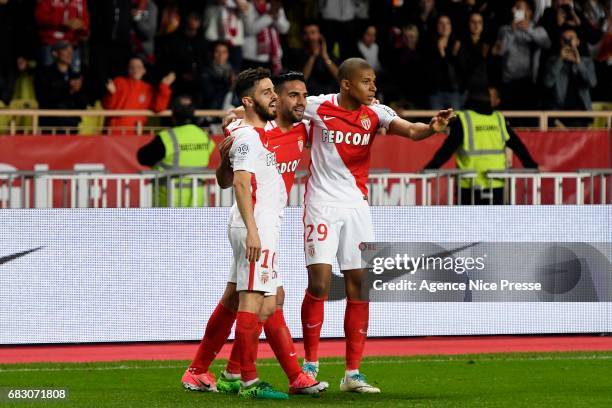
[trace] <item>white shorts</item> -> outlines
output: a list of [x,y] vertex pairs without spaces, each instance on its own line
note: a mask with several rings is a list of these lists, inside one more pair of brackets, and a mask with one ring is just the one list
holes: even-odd
[[362,268],[360,243],[374,241],[374,231],[369,207],[365,206],[358,208],[349,208],[322,206],[308,204],[304,210],[304,237],[306,265],[322,263],[331,265],[335,256],[342,271]]
[[228,230],[228,234],[233,253],[233,259],[228,280],[228,282],[236,283],[238,292],[243,291],[255,291],[264,292],[264,295],[269,296],[276,295],[276,290],[277,286],[283,286],[278,274],[278,245],[280,229],[276,227],[263,228],[258,230],[260,240],[262,247],[262,251],[259,262],[249,263],[246,257],[246,242],[247,228],[231,227]]

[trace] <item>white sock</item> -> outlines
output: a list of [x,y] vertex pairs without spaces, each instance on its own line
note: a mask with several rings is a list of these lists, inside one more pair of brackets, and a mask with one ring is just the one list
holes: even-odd
[[248,387],[258,382],[259,380],[259,378],[256,378],[252,380],[246,382],[242,381],[241,382],[242,387]]
[[309,364],[311,364],[317,367],[318,369],[319,365],[319,361],[313,362],[309,362],[311,361],[304,360],[304,365]]
[[346,377],[349,377],[353,375],[359,374],[359,370],[357,369],[353,370],[346,370],[345,373]]
[[235,374],[227,372],[227,370],[224,370],[223,375],[226,379],[233,380],[241,379],[241,374]]

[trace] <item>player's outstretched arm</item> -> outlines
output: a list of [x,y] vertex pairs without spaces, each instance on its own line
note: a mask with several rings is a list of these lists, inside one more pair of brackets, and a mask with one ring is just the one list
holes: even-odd
[[234,138],[230,136],[225,138],[218,146],[219,152],[221,159],[220,163],[216,170],[216,176],[217,182],[222,189],[232,187],[234,174],[231,165],[229,157],[229,151],[232,146]]
[[247,229],[246,246],[246,257],[250,263],[258,261],[261,254],[261,244],[254,216],[254,211],[251,193],[251,173],[243,170],[239,170],[234,173],[233,185],[235,193],[237,206]]
[[398,117],[394,119],[389,125],[389,133],[409,138],[416,141],[424,139],[433,135],[434,134],[444,132],[446,129],[450,120],[454,117],[453,109],[447,109],[445,110],[440,110],[431,120],[429,124],[422,123],[420,122],[414,123]]

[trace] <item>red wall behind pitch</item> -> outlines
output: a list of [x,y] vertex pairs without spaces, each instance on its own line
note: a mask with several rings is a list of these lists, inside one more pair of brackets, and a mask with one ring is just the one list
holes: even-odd
[[[0,141],[0,164],[7,164],[21,170],[32,170],[35,164],[48,164],[51,170],[71,170],[76,163],[103,163],[110,173],[133,173],[146,169],[137,163],[135,156],[138,148],[150,141],[152,137],[118,136],[1,136]],[[612,134],[608,131],[528,131],[518,133],[536,161],[545,171],[572,171],[583,168],[612,168]],[[372,151],[372,169],[385,169],[395,172],[419,172],[431,158],[445,139],[441,134],[419,142],[415,142],[395,136],[377,136]],[[215,168],[218,163],[218,154],[214,151],[210,164],[210,168]],[[305,158],[300,165],[300,169],[307,169],[309,159]],[[455,167],[452,159],[444,167]],[[514,167],[521,167],[515,156]],[[571,185],[567,192],[571,200]],[[214,140],[219,141],[218,135]]]

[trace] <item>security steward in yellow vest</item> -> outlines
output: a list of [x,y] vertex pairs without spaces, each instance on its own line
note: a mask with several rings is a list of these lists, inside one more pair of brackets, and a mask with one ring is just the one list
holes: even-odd
[[[162,171],[195,174],[200,173],[207,168],[211,154],[215,146],[214,142],[205,131],[198,126],[191,97],[187,96],[179,96],[174,102],[172,108],[172,119],[175,126],[161,132],[148,144],[139,149],[137,157],[140,164]],[[154,202],[157,206],[164,207],[169,206],[170,201],[174,207],[186,207],[207,205],[204,188],[201,184],[196,183],[195,198],[194,204],[193,178],[173,176],[170,180],[172,191],[168,191],[168,179],[161,177],[159,187]]]
[[[506,170],[506,164],[505,148],[509,147],[518,157],[525,168],[538,168],[537,164],[532,158],[525,146],[516,134],[509,126],[500,112],[494,111],[491,102],[491,98],[488,91],[481,91],[470,94],[466,103],[466,109],[457,113],[458,120],[451,123],[449,136],[425,168],[434,169],[442,167],[455,152],[457,169],[476,171],[477,175],[473,180],[466,178],[461,180],[460,200],[461,204],[503,204],[504,198],[504,180],[500,179],[488,180],[485,173],[491,170]],[[471,186],[472,182],[474,189],[473,201]]]

